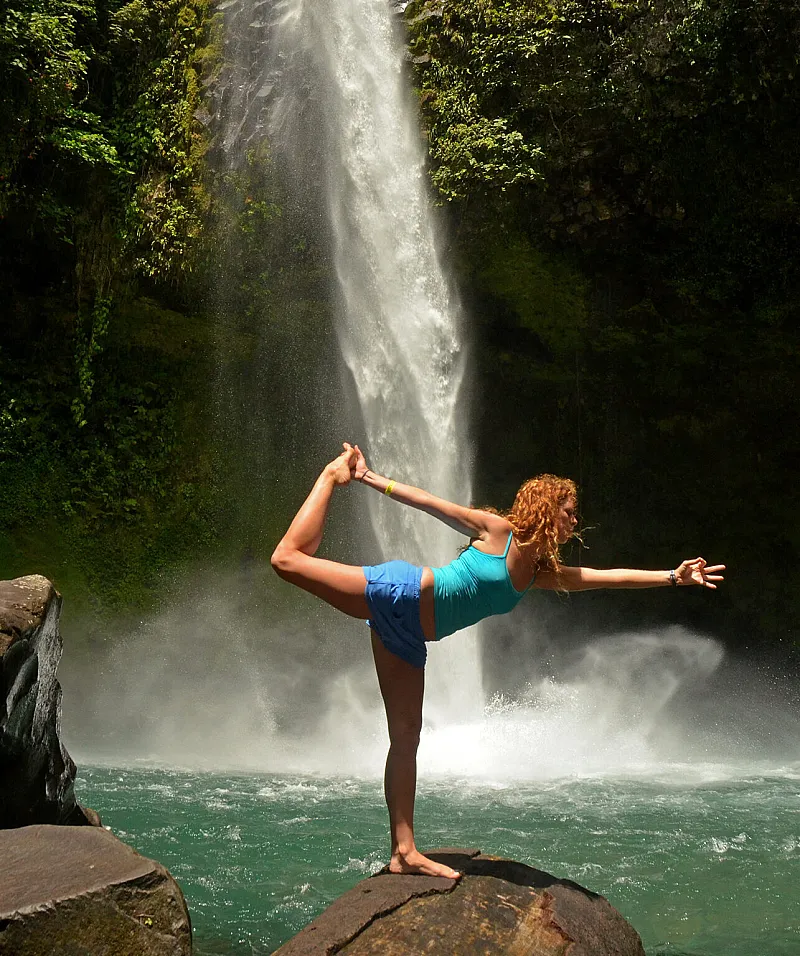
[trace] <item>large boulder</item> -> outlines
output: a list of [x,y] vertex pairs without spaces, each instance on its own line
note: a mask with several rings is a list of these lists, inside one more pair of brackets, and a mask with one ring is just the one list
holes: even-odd
[[75,766],[61,740],[61,688],[55,676],[62,651],[59,623],[61,597],[48,580],[39,574],[0,582],[0,828],[17,827],[40,823],[65,824],[98,823],[96,815],[78,806],[74,793]]
[[102,828],[41,825],[0,831],[0,956],[189,956],[192,950],[189,913],[179,886],[162,865],[143,857]]
[[604,898],[571,881],[560,879],[518,862],[484,855],[477,850],[447,850],[427,854],[459,870],[463,875],[459,882],[441,878],[393,875],[383,872],[359,883],[277,951],[273,956],[326,956],[333,953],[360,956],[405,956],[424,953],[428,956],[489,956],[645,956],[639,935]]

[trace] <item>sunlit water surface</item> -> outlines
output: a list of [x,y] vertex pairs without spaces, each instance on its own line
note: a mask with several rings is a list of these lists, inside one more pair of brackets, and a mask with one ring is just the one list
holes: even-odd
[[[797,890],[800,855],[800,765],[778,768],[670,767],[642,778],[590,777],[519,783],[472,783],[454,778],[422,782],[417,805],[419,842],[424,846],[461,845],[523,861],[604,894],[638,929],[649,956],[774,956],[800,953],[800,895]],[[182,885],[191,912],[197,954],[269,954],[341,894],[386,863],[386,821],[380,781],[350,778],[193,772],[163,769],[88,767],[78,777],[79,800],[101,812],[104,823],[140,852],[165,864]]]

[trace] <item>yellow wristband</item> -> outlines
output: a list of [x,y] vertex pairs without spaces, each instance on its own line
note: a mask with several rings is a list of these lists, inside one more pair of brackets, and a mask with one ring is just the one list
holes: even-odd
[[388,483],[386,488],[384,492],[385,495],[389,496],[391,495],[395,485],[395,481],[391,479]]

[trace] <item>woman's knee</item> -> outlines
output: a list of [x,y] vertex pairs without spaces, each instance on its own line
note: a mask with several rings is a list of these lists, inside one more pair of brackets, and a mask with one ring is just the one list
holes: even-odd
[[393,721],[389,726],[389,730],[390,744],[392,748],[399,749],[406,751],[416,751],[419,745],[422,721],[420,716],[420,719],[410,718]]

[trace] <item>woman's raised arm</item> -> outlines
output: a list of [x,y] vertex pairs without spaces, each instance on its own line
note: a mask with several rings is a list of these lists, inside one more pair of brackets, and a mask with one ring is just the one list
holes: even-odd
[[356,444],[356,462],[353,472],[353,478],[401,503],[431,515],[460,533],[473,538],[489,539],[492,532],[508,535],[509,523],[499,515],[454,503],[414,486],[396,481],[383,476],[368,468],[363,454]]
[[626,589],[697,585],[712,589],[717,587],[715,582],[722,581],[725,565],[709,566],[703,557],[684,560],[676,569],[655,571],[634,569],[599,569],[563,566],[558,575],[554,572],[543,572],[536,576],[535,587],[555,590],[578,591],[607,588]]

